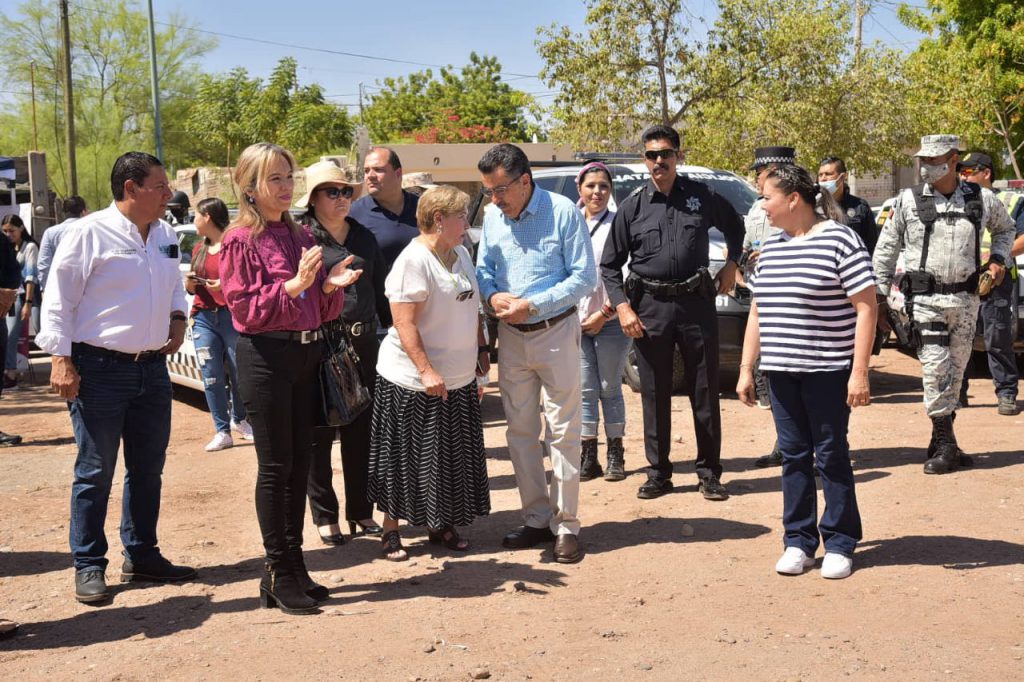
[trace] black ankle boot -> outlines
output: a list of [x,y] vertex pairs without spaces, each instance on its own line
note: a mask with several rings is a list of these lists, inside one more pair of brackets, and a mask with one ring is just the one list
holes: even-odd
[[929,474],[945,474],[956,470],[960,463],[960,452],[953,431],[953,419],[951,415],[932,418],[935,447],[934,454],[924,465],[924,473]]
[[319,602],[328,599],[330,595],[327,588],[313,581],[308,572],[305,565],[302,549],[289,551],[290,559],[295,569],[296,579],[303,592],[313,599]]
[[289,562],[273,562],[267,561],[265,568],[265,573],[260,584],[260,607],[265,608],[272,608],[276,606],[286,613],[294,615],[301,615],[312,614],[318,611],[317,602],[306,594],[300,587],[295,575],[294,569]]
[[580,477],[580,481],[587,481],[603,476],[603,471],[597,459],[598,447],[596,438],[585,438],[582,442]]
[[607,467],[604,479],[607,481],[619,481],[624,480],[625,476],[624,469],[624,451],[621,437],[619,438],[609,438],[607,446]]

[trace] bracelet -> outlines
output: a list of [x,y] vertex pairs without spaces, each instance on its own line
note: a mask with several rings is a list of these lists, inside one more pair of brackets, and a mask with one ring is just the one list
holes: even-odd
[[609,320],[614,316],[614,312],[606,306],[602,306],[600,311],[603,317]]
[[479,345],[478,348],[478,354],[487,352],[488,354],[490,350],[489,346],[485,345]]
[[187,321],[187,316],[183,313],[179,311],[174,311],[170,316],[170,321]]

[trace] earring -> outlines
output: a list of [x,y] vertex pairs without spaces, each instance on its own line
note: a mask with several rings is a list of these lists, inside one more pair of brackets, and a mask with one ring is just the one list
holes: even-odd
[[438,234],[442,234],[443,232],[443,226],[439,224],[438,225],[435,232]]
[[254,197],[250,195],[247,194],[245,195],[247,203],[253,205],[256,203]]

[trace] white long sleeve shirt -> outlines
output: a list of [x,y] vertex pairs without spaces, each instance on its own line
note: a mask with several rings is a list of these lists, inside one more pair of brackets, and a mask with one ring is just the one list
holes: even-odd
[[166,221],[158,220],[150,224],[148,237],[144,242],[138,228],[113,205],[84,217],[65,233],[54,255],[43,300],[41,330],[36,339],[37,346],[54,355],[70,356],[72,343],[82,343],[127,353],[161,349],[169,339],[170,313],[186,310],[185,294],[179,268],[177,237]]

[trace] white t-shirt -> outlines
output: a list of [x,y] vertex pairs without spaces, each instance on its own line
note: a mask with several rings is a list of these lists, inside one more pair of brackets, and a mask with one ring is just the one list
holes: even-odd
[[[397,258],[385,281],[385,294],[391,303],[404,302],[423,303],[416,326],[431,365],[443,378],[448,389],[462,388],[474,380],[476,369],[479,293],[474,266],[465,248],[460,245],[453,248],[457,256],[452,273],[448,271],[428,247],[417,239],[413,239]],[[381,344],[376,371],[386,380],[410,390],[424,391],[419,373],[402,346],[396,327],[392,327]]]

